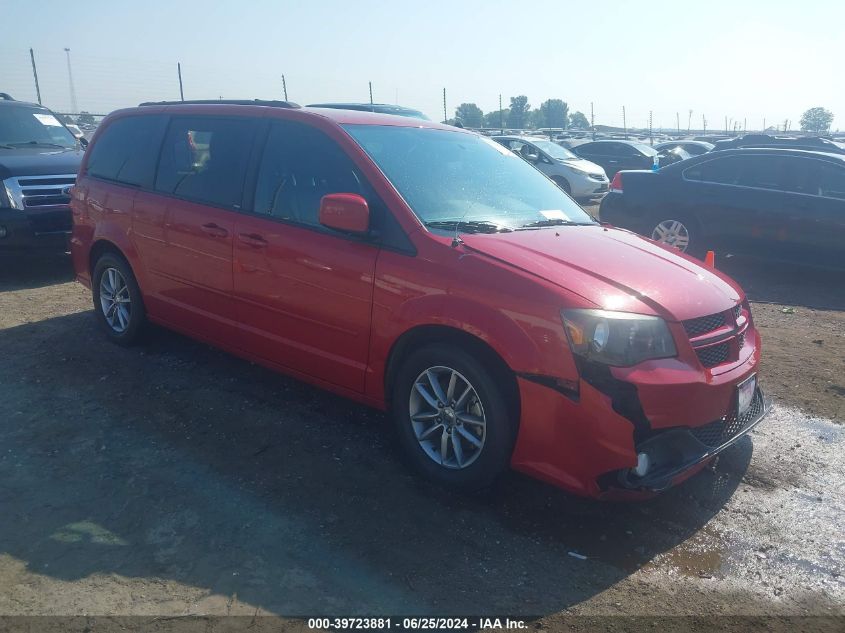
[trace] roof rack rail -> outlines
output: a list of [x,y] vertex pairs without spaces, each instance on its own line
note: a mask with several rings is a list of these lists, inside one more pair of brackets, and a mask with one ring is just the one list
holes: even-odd
[[0,100],[4,100],[13,101],[15,100],[8,93],[0,92]]
[[156,102],[145,102],[138,105],[141,106],[187,105],[210,105],[214,104],[221,105],[256,105],[272,107],[289,108],[300,108],[299,104],[287,101],[265,100],[256,99],[252,100],[230,100],[211,99],[207,100],[162,101]]

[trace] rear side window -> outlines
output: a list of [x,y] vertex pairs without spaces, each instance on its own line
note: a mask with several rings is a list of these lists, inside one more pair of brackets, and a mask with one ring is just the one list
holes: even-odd
[[156,190],[192,200],[230,208],[239,208],[241,203],[245,176],[256,125],[252,119],[197,117],[179,117],[172,120],[163,143],[155,184]]
[[688,180],[698,181],[721,184],[739,184],[743,161],[740,157],[725,157],[706,161],[690,167],[684,171],[684,178]]
[[813,192],[823,196],[845,200],[845,168],[835,166],[818,161],[819,167],[817,174],[818,190]]
[[113,122],[106,128],[91,149],[87,167],[87,175],[134,186],[150,186],[152,182],[162,136],[167,120],[165,116],[157,115],[125,117]]
[[744,160],[744,167],[738,183],[750,187],[797,193],[809,193],[808,181],[809,171],[809,164],[807,160],[793,157],[767,156],[751,156]]
[[351,160],[335,142],[315,128],[295,122],[274,122],[270,129],[263,155],[257,181],[253,212],[311,226],[319,226],[319,208],[321,199],[324,195],[334,193],[353,193],[364,195],[364,189]]

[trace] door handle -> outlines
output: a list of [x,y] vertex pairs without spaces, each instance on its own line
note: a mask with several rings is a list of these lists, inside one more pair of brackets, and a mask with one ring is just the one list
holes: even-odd
[[228,231],[224,228],[214,223],[208,223],[201,226],[201,229],[206,233],[214,237],[224,237],[228,236]]
[[254,233],[240,233],[238,236],[239,241],[247,245],[258,248],[266,247],[268,243],[261,235]]

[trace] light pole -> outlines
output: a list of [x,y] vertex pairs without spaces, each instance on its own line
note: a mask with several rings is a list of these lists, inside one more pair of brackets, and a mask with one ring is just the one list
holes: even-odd
[[63,48],[66,53],[69,82],[70,96],[71,104],[71,109],[73,114],[78,114],[78,108],[75,91],[72,73],[70,57],[70,48]]

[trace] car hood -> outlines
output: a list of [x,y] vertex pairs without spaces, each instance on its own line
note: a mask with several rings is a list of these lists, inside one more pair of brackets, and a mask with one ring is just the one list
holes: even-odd
[[0,149],[0,180],[15,176],[56,175],[76,174],[84,154],[82,149],[65,149],[38,147],[23,147],[14,149]]
[[582,158],[575,159],[561,160],[560,163],[566,166],[575,168],[588,173],[604,176],[606,175],[604,169],[600,166],[592,162]]
[[461,239],[466,247],[519,268],[575,293],[603,309],[658,315],[668,320],[679,321],[724,311],[734,306],[744,296],[738,285],[728,277],[680,254],[628,231],[597,225],[585,226],[565,226],[491,234],[464,234]]

